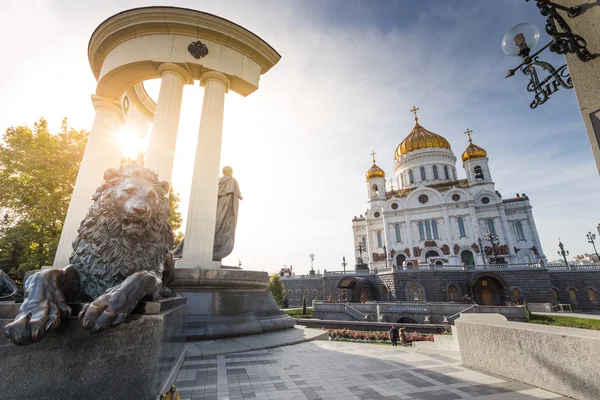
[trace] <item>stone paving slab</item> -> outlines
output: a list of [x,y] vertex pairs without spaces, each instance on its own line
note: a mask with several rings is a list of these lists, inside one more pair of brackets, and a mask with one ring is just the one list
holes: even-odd
[[438,357],[434,354],[420,353],[408,348],[345,342],[312,341],[283,347],[268,348],[247,352],[203,356],[188,354],[176,381],[176,386],[183,400],[215,399],[250,399],[357,400],[377,399],[402,400],[407,399],[430,400],[473,399],[494,400],[509,400],[560,399],[564,397],[512,380],[472,370],[461,366],[459,361],[449,357]]

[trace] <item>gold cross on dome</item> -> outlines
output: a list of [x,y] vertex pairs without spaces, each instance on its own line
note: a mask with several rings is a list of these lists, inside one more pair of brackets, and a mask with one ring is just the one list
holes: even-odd
[[468,135],[469,141],[471,143],[472,143],[471,134],[473,131],[469,129],[467,129],[464,133]]
[[373,159],[373,163],[375,164],[375,155],[378,154],[374,151],[373,151],[369,154],[371,154]]
[[409,111],[413,113],[415,118],[415,121],[418,121],[417,112],[417,111],[421,109],[417,108],[419,107],[413,106],[414,107],[410,110]]

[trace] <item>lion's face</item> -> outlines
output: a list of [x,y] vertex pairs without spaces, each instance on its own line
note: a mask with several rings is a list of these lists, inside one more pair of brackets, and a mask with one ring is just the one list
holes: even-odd
[[122,181],[120,185],[116,187],[114,193],[115,205],[125,224],[132,223],[148,222],[152,218],[153,210],[155,210],[159,195],[154,185],[146,180],[137,178],[127,178]]

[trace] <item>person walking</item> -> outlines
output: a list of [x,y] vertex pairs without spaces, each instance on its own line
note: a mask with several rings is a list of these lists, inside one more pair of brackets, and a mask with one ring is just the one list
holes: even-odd
[[399,336],[399,332],[398,328],[394,325],[393,324],[389,332],[389,335],[393,346],[397,346],[397,344]]
[[405,335],[405,330],[406,329],[402,328],[400,330],[400,337],[401,343],[403,347],[406,347],[407,345],[408,340],[406,334]]

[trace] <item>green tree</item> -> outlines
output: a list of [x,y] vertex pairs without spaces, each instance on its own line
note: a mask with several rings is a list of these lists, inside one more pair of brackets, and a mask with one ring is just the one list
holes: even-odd
[[283,301],[285,297],[285,289],[283,284],[280,279],[279,274],[273,274],[270,278],[269,284],[266,290],[272,293],[279,307],[283,306]]
[[307,315],[306,297],[304,294],[302,304],[302,316]]
[[46,120],[42,118],[31,129],[28,125],[7,128],[0,144],[0,207],[6,214],[0,232],[0,267],[19,281],[26,271],[51,264],[53,260],[74,185],[87,140],[87,132],[70,128],[65,118],[58,133],[51,133]]

